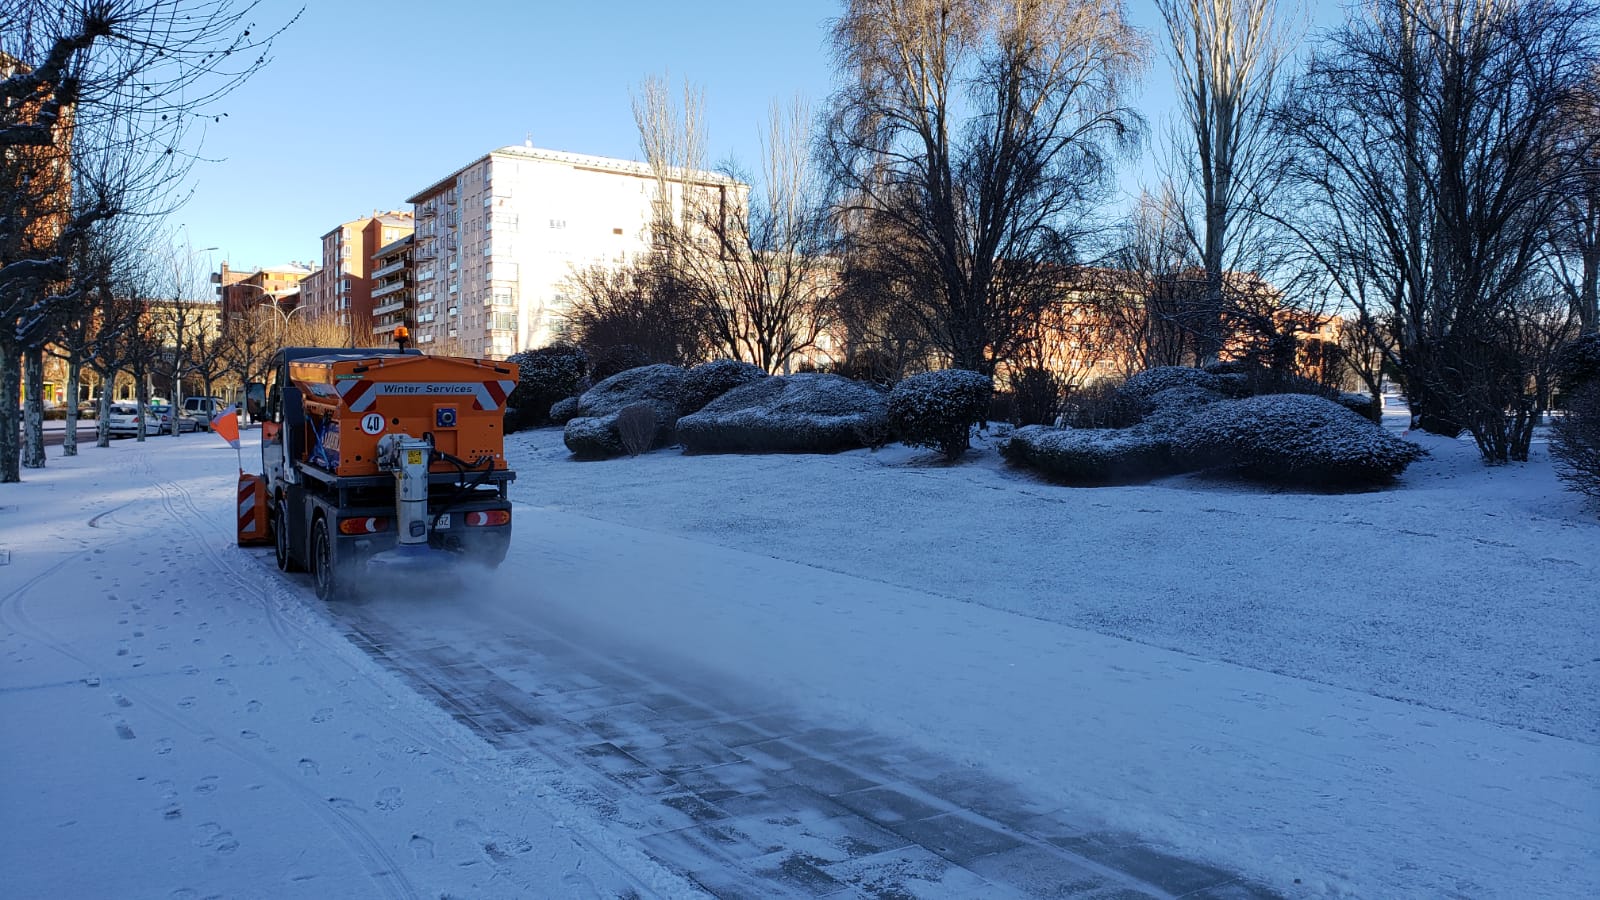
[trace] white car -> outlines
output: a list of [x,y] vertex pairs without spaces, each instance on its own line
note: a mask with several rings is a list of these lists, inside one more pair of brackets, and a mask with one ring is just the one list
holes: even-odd
[[[138,434],[138,406],[133,403],[115,403],[110,408],[110,415],[108,419],[108,432],[113,436],[123,435],[134,436]],[[145,435],[159,434],[163,428],[161,418],[154,412],[155,407],[147,406],[145,416]]]
[[[146,404],[145,415],[145,432],[147,436],[172,433],[175,426],[179,432],[194,432],[197,426],[193,420],[182,416],[174,416],[173,408],[168,404]],[[117,403],[112,406],[108,426],[109,434],[136,436],[138,424],[137,405],[132,403]]]

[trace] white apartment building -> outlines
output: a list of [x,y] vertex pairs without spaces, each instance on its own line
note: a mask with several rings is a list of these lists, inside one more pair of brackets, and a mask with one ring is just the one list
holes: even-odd
[[[519,351],[545,346],[563,336],[563,314],[567,305],[564,282],[576,271],[595,265],[620,266],[650,250],[652,213],[658,183],[651,169],[643,163],[512,145],[486,154],[409,198],[414,214],[415,319],[412,330],[417,344],[425,350],[502,358]],[[698,173],[689,183],[725,209],[728,202],[745,202],[745,186],[713,173]],[[681,203],[682,182],[669,187],[675,207]]]

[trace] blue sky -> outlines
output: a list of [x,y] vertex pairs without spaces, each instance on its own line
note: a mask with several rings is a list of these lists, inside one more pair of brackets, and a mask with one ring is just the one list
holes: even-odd
[[[630,90],[649,74],[669,71],[675,83],[687,77],[705,88],[711,160],[734,158],[752,170],[759,154],[758,133],[772,101],[802,94],[819,107],[832,87],[832,64],[826,42],[828,22],[840,9],[838,0],[611,2],[360,0],[263,0],[252,17],[262,29],[279,25],[307,6],[299,21],[277,40],[271,63],[217,108],[229,116],[209,129],[192,179],[193,197],[175,216],[193,247],[217,247],[207,255],[241,269],[319,257],[321,235],[342,222],[381,209],[406,208],[404,198],[492,149],[532,139],[536,147],[636,159],[637,141],[630,109]],[[1134,0],[1130,13],[1151,39],[1152,60],[1137,100],[1158,135],[1172,102],[1171,76],[1161,57],[1153,3]],[[1130,163],[1122,185],[1132,190],[1149,164]]]

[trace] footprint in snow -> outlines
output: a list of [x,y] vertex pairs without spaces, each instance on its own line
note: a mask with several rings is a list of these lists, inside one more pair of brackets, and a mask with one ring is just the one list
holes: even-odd
[[260,700],[250,700],[246,706],[246,711],[249,713],[256,713],[260,711],[262,707]]
[[410,839],[409,846],[414,858],[419,860],[432,859],[434,854],[434,846],[431,840],[421,835],[413,834]]
[[217,790],[219,781],[219,776],[213,775],[203,776],[200,782],[193,789],[196,794],[209,794],[213,793]]
[[125,740],[133,740],[136,736],[130,726],[125,722],[118,721],[115,725],[115,731],[119,738]]
[[233,686],[232,682],[226,678],[218,678],[214,680],[214,684],[219,687],[225,689],[229,696],[236,696],[238,692]]
[[119,693],[113,692],[111,696],[116,705],[123,708],[128,708],[133,705],[132,701]]
[[302,773],[306,775],[316,775],[320,774],[320,768],[318,764],[315,760],[308,758],[301,758],[298,762],[298,766]]
[[375,808],[385,811],[391,811],[396,810],[404,806],[401,788],[392,786],[382,789],[374,803]]
[[330,707],[324,707],[316,710],[311,719],[312,723],[321,724],[333,719],[334,709]]
[[175,749],[175,744],[171,739],[163,738],[157,741],[155,752],[159,755],[168,755]]
[[196,704],[197,701],[195,697],[191,696],[185,696],[177,701],[177,706],[181,709],[187,710],[193,708]]
[[186,675],[194,675],[199,673],[199,668],[191,664],[186,664],[180,667],[181,672]]

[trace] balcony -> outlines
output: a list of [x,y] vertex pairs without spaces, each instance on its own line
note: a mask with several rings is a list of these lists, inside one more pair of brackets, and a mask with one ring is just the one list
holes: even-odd
[[398,299],[394,301],[374,308],[371,315],[379,316],[403,310],[406,305],[403,299]]
[[403,280],[399,280],[375,287],[371,292],[371,298],[375,300],[381,297],[393,294],[410,286],[409,283]]
[[402,324],[399,320],[375,325],[372,333],[375,335],[382,335],[390,333]]
[[370,277],[374,279],[378,279],[404,270],[407,266],[407,260],[402,258],[386,265],[372,272]]

